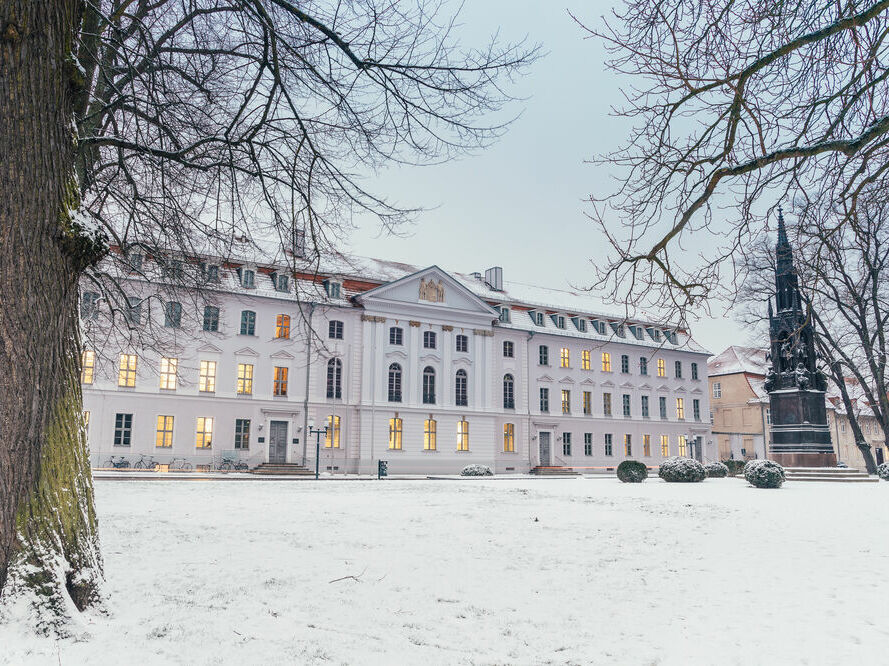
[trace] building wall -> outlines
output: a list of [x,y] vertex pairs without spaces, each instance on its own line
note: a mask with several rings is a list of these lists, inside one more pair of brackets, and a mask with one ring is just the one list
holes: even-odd
[[[761,402],[751,387],[747,377],[743,372],[734,374],[713,376],[708,378],[710,400],[713,414],[713,436],[718,444],[718,455],[721,460],[732,458],[739,459],[759,457],[764,458],[767,444],[762,433],[768,432],[767,404]],[[717,385],[721,394],[717,399]]]
[[[865,465],[863,455],[855,444],[853,432],[848,417],[844,414],[837,414],[831,413],[831,434],[839,460],[854,468],[864,469]],[[878,464],[889,460],[889,453],[882,430],[878,422],[873,416],[861,415],[858,420],[865,438],[871,446],[874,457]]]

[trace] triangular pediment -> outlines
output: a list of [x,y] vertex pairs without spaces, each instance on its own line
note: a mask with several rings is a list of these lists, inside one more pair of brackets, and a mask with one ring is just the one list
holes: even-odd
[[253,349],[248,347],[236,350],[235,355],[243,356],[247,356],[258,357],[260,354]]
[[702,394],[703,392],[700,387],[694,387],[696,388],[692,389],[691,393],[696,394]]
[[587,378],[580,382],[581,385],[586,386],[595,386],[595,382],[591,379]]
[[284,350],[281,350],[270,355],[270,358],[274,359],[278,359],[291,360],[295,358],[292,354]]
[[680,393],[684,393],[688,391],[685,389],[686,388],[681,386],[675,389],[675,392]]
[[547,375],[543,375],[538,378],[538,381],[545,382],[553,382],[553,378]]
[[622,388],[633,388],[633,384],[631,382],[627,381],[620,384],[621,389]]
[[206,344],[197,348],[197,351],[203,353],[222,353],[222,349],[219,348],[214,345],[210,344]]
[[647,383],[645,383],[637,387],[641,390],[651,390],[651,385]]
[[566,376],[561,379],[560,379],[559,383],[564,384],[574,384],[575,382],[570,376]]
[[670,389],[667,385],[663,384],[657,387],[658,392],[659,391],[670,391]]
[[615,387],[615,385],[612,381],[608,380],[607,380],[603,382],[602,381],[601,386],[606,387]]

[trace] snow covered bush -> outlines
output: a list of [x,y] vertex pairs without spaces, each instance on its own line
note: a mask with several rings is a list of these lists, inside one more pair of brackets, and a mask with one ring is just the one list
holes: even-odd
[[744,468],[744,475],[746,480],[752,485],[759,488],[779,488],[785,480],[785,475],[784,468],[776,462],[763,459],[756,459],[748,462]]
[[747,461],[741,460],[732,459],[728,459],[721,462],[727,467],[729,475],[735,476],[743,472],[746,462]]
[[472,464],[463,468],[461,472],[461,476],[493,476],[492,470],[487,466],[479,464]]
[[877,473],[880,478],[884,480],[889,481],[889,462],[884,462],[877,467]]
[[708,478],[723,478],[729,475],[729,467],[720,462],[713,462],[705,465],[705,471]]
[[617,470],[617,476],[620,481],[626,483],[639,483],[643,481],[647,478],[648,473],[646,465],[641,462],[633,460],[625,460],[618,465]]
[[685,457],[672,457],[663,461],[660,466],[658,474],[660,478],[668,482],[698,482],[703,481],[706,477],[706,472],[704,466],[696,460]]

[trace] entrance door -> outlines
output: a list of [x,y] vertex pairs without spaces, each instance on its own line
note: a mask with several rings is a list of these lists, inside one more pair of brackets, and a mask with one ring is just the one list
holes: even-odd
[[544,467],[552,465],[551,452],[551,432],[539,432],[539,454],[540,460],[539,464]]
[[269,463],[286,463],[287,439],[288,422],[284,421],[270,421],[269,448]]

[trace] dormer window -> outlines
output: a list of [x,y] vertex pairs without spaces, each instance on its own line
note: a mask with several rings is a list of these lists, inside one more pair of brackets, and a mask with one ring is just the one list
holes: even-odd
[[572,317],[572,321],[578,331],[583,332],[587,332],[587,321],[580,317]]
[[239,268],[238,267],[237,272],[239,277],[239,281],[242,287],[247,288],[255,288],[255,271],[249,269]]
[[560,329],[565,329],[565,318],[563,315],[553,314],[551,318],[555,326]]
[[664,334],[665,338],[672,344],[676,346],[677,342],[676,332],[674,331],[664,329]]
[[284,273],[273,273],[271,277],[276,291],[285,293],[289,292],[289,276]]
[[625,337],[626,333],[624,325],[617,322],[609,322],[612,329],[617,336],[622,338]]
[[501,306],[498,308],[499,312],[499,321],[503,323],[510,323],[511,320],[510,315],[510,309],[505,306]]
[[661,338],[661,331],[657,329],[649,327],[645,330],[648,332],[649,336],[652,340],[656,342],[660,342]]
[[531,310],[529,314],[533,322],[538,326],[544,326],[544,313]]
[[593,328],[598,334],[603,335],[606,333],[606,326],[605,322],[597,319],[592,319],[590,322]]
[[181,279],[183,272],[183,265],[181,260],[170,260],[162,264],[162,272],[164,277],[172,279]]
[[134,272],[138,272],[142,270],[143,262],[143,255],[135,252],[131,253],[127,253],[126,258],[126,262],[128,263],[130,271]]
[[323,283],[327,296],[332,299],[337,299],[341,298],[342,288],[342,284],[337,281],[329,279],[325,279]]
[[633,325],[629,325],[630,332],[636,339],[641,340],[643,339],[643,330],[641,326]]
[[205,267],[204,273],[205,273],[206,282],[214,284],[218,284],[220,282],[219,265],[210,265]]

